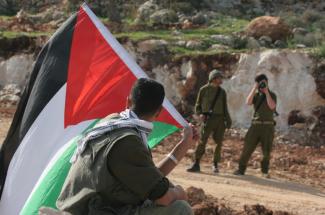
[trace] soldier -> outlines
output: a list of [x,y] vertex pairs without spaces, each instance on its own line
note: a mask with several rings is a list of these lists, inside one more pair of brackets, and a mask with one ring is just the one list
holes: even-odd
[[236,175],[244,175],[249,160],[251,155],[254,151],[259,143],[261,143],[262,151],[263,155],[263,159],[261,163],[261,170],[264,176],[268,178],[270,155],[272,147],[274,132],[275,122],[273,118],[274,113],[276,113],[276,96],[273,92],[269,90],[268,85],[268,79],[265,74],[261,74],[256,76],[255,80],[255,84],[253,88],[246,99],[246,103],[249,105],[254,105],[255,112],[253,118],[251,125],[245,137],[244,146],[239,162],[239,168],[233,173]]
[[216,144],[214,155],[213,166],[213,173],[219,173],[218,164],[221,158],[221,150],[225,129],[231,127],[232,121],[228,111],[226,93],[224,89],[220,86],[222,83],[222,76],[221,72],[217,70],[212,70],[209,75],[209,82],[200,89],[197,98],[195,106],[195,110],[196,114],[200,116],[201,124],[201,135],[200,140],[195,153],[195,160],[193,164],[187,171],[190,172],[200,172],[200,160],[203,155],[205,151],[207,141],[211,133],[213,138],[213,139]]

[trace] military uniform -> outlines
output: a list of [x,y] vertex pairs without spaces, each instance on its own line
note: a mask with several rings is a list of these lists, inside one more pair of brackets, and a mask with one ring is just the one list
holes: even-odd
[[[274,135],[274,131],[275,123],[273,115],[274,115],[274,111],[269,108],[264,94],[259,92],[255,94],[253,99],[253,103],[255,111],[252,122],[251,126],[248,131],[245,137],[244,146],[239,162],[239,168],[238,170],[240,174],[244,174],[249,160],[251,155],[255,150],[258,144],[261,143],[261,146],[263,155],[263,159],[261,163],[261,172],[267,174],[268,174],[270,157]],[[276,95],[270,91],[270,94],[273,100],[276,102]],[[257,111],[256,110],[257,106],[261,103],[261,104]]]
[[[165,194],[170,186],[169,182],[156,167],[152,159],[150,150],[144,143],[141,136],[136,129],[128,128],[119,128],[104,134],[93,140],[89,141],[84,152],[80,156],[73,164],[66,179],[57,202],[58,209],[74,214],[104,215],[113,215],[117,214],[126,215],[135,214],[139,215],[154,214],[159,214],[164,215],[177,213],[183,215],[192,214],[191,208],[186,201],[176,201],[169,206],[165,207],[157,206],[153,202]],[[143,202],[152,202],[144,206]]]
[[224,136],[225,128],[230,128],[232,123],[231,118],[228,111],[226,93],[224,89],[220,87],[216,87],[209,83],[202,87],[199,91],[197,99],[195,106],[195,111],[197,115],[203,114],[209,112],[209,110],[217,93],[219,93],[219,95],[212,110],[211,115],[201,126],[200,136],[200,140],[195,153],[195,157],[196,161],[199,161],[203,155],[205,151],[207,141],[210,135],[212,134],[213,139],[216,144],[214,155],[214,161],[215,167],[220,162],[221,156],[222,141]]

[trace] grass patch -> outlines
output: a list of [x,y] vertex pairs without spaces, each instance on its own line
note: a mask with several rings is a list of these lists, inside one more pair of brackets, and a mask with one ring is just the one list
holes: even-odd
[[173,40],[173,35],[171,35],[171,31],[165,30],[160,30],[156,31],[145,31],[127,32],[115,34],[116,37],[127,37],[134,41],[140,41],[150,39],[163,39],[168,41]]
[[14,18],[14,16],[9,16],[1,15],[0,18],[0,20],[5,21],[7,21]]
[[14,38],[22,36],[34,37],[43,36],[49,36],[53,33],[51,32],[23,32],[7,31],[2,31],[4,32],[0,32],[0,34],[2,37],[9,38]]
[[323,44],[319,46],[315,48],[314,47],[312,54],[313,52],[313,56],[319,59],[324,59],[325,57],[325,42],[323,43],[321,43]]
[[219,34],[226,34],[224,35],[230,34],[235,32],[239,32],[244,30],[248,24],[250,20],[240,19],[228,16],[219,16],[212,20],[211,19],[211,24],[214,26],[216,26],[212,28]]

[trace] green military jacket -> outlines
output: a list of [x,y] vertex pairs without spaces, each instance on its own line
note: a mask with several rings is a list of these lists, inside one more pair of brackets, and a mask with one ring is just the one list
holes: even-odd
[[226,91],[222,88],[220,87],[215,87],[209,83],[200,88],[197,98],[195,106],[195,113],[198,114],[202,114],[208,112],[215,97],[219,89],[221,91],[215,104],[213,110],[212,109],[213,114],[218,115],[224,116],[226,124],[227,124],[226,127],[230,128],[231,124],[231,118],[228,110],[227,99]]
[[[147,146],[143,142],[140,135],[136,130],[128,128],[121,128],[110,132],[93,140],[89,141],[84,152],[79,156],[77,160],[72,166],[67,177],[57,202],[58,209],[69,212],[74,215],[85,214],[89,215],[106,214],[104,215],[117,214],[126,215],[133,214],[138,206],[147,199],[150,192],[155,186],[164,177],[160,171],[156,168],[152,160],[151,153]],[[113,171],[110,167],[115,169]]]
[[[270,109],[267,103],[267,101],[264,94],[259,92],[258,92],[254,95],[253,102],[255,112],[253,118],[253,120],[260,121],[274,121],[274,113],[275,111]],[[277,98],[275,93],[271,91],[269,91],[272,98],[275,102],[275,103],[277,102]],[[259,105],[262,100],[263,100],[262,104],[260,106],[256,112],[256,109],[258,105]],[[263,98],[264,96],[264,100]]]

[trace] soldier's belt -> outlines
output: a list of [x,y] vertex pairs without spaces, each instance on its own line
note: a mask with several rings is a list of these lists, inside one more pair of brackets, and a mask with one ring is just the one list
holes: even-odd
[[252,121],[252,124],[255,125],[275,125],[275,122],[273,121]]

